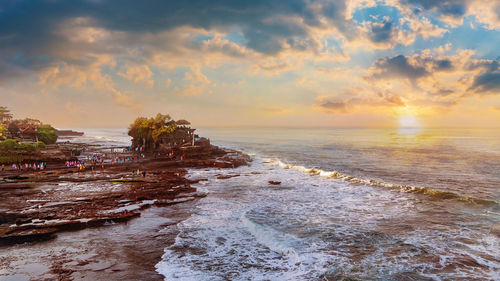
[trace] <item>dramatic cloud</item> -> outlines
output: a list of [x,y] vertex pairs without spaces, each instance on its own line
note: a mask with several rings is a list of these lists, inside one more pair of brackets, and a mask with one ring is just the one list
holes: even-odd
[[[153,34],[183,26],[211,30],[228,31],[232,29],[239,30],[246,40],[246,46],[261,53],[272,54],[281,51],[286,43],[296,42],[288,45],[292,48],[302,48],[307,44],[308,28],[321,25],[318,17],[324,17],[329,23],[338,21],[339,29],[345,30],[345,24],[342,19],[345,8],[343,4],[317,2],[317,5],[309,5],[309,1],[302,0],[280,1],[188,1],[119,1],[115,0],[101,1],[42,1],[4,1],[0,6],[2,13],[0,20],[0,36],[5,46],[16,51],[34,55],[43,53],[56,45],[67,40],[91,43],[106,37],[108,32],[147,33]],[[74,23],[75,19],[92,23],[93,27],[80,28],[76,34],[67,34],[55,32],[61,29],[61,23]]]
[[365,0],[295,0],[215,1],[133,0],[18,0],[0,2],[0,98],[7,103],[22,105],[29,99],[34,105],[42,99],[47,101],[48,107],[57,107],[84,123],[87,115],[98,124],[103,120],[88,108],[101,107],[101,111],[119,112],[124,116],[144,110],[181,110],[187,106],[196,116],[221,114],[218,120],[226,120],[231,107],[249,109],[230,112],[248,123],[258,119],[254,115],[280,118],[300,116],[305,120],[323,112],[348,115],[362,111],[368,114],[382,114],[412,107],[449,109],[470,103],[479,108],[480,102],[498,104],[500,72],[498,58],[500,54],[493,45],[499,42],[500,16],[500,0]]
[[473,58],[474,52],[470,51],[461,51],[454,55],[444,56],[426,50],[412,56],[398,56],[380,59],[370,68],[367,80],[373,90],[391,89],[400,91],[399,96],[403,96],[413,104],[418,104],[422,106],[431,106],[443,108],[453,107],[463,100],[473,96],[500,95],[500,75],[499,62],[495,60],[477,59]]

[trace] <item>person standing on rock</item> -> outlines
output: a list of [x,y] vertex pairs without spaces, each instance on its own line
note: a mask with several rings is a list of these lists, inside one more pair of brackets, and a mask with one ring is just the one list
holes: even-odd
[[5,170],[5,166],[3,163],[1,166],[1,171],[3,172]]

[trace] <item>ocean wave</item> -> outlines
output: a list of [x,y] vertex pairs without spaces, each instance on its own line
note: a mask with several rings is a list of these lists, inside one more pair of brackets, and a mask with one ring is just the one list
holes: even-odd
[[260,225],[251,221],[251,220],[246,217],[246,214],[243,214],[240,219],[242,223],[246,228],[256,239],[260,243],[268,248],[272,251],[290,259],[294,260],[298,260],[298,255],[295,250],[291,247],[287,245],[286,241],[294,240],[293,238],[272,228]]
[[291,169],[299,171],[305,174],[328,178],[341,179],[348,182],[367,185],[370,186],[387,188],[399,190],[410,193],[416,193],[428,195],[440,199],[450,199],[477,204],[488,206],[500,206],[500,202],[495,200],[490,200],[463,195],[447,191],[443,191],[425,187],[420,187],[408,185],[402,185],[383,182],[378,180],[357,178],[357,177],[346,175],[337,171],[327,171],[316,168],[308,168],[304,166],[286,163],[285,163],[278,159],[265,159],[265,163],[273,164],[285,169]]

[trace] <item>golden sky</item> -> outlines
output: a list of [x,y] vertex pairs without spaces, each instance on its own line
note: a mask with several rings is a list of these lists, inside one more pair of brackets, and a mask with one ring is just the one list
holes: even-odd
[[16,118],[33,117],[62,128],[101,127],[125,127],[138,116],[150,116],[160,112],[190,120],[194,126],[298,126],[377,127],[412,126],[437,127],[500,127],[500,0],[461,0],[309,1],[303,0],[275,1],[67,1],[0,1],[0,105],[9,107]]

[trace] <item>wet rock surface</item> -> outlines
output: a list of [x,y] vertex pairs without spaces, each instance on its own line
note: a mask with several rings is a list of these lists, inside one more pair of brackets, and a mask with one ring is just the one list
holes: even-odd
[[[82,171],[75,168],[56,167],[52,169],[35,172],[31,171],[6,174],[0,182],[0,193],[4,199],[0,203],[0,245],[50,239],[55,237],[55,233],[65,230],[73,230],[126,221],[140,215],[140,211],[151,206],[166,206],[184,202],[205,196],[190,185],[195,182],[185,178],[186,168],[220,167],[217,163],[223,162],[228,164],[223,168],[246,165],[250,159],[245,155],[235,151],[226,151],[216,148],[216,157],[211,157],[210,151],[200,159],[196,159],[194,154],[182,162],[164,158],[146,159],[125,164],[109,165],[103,167],[87,168]],[[141,173],[146,170],[146,177]]]
[[[193,181],[185,178],[188,168],[218,168],[217,162],[225,162],[230,168],[248,164],[250,157],[238,152],[212,146],[199,155],[192,153],[182,161],[158,157],[147,157],[138,161],[112,165],[108,163],[103,167],[88,167],[83,170],[65,167],[63,163],[53,163],[44,171],[4,171],[0,176],[0,194],[3,198],[0,202],[0,269],[0,279],[32,280],[159,280],[164,278],[155,271],[154,265],[160,260],[164,247],[175,240],[176,232],[162,232],[166,226],[174,226],[189,216],[198,199],[205,196],[190,185],[204,179]],[[146,177],[141,173],[146,170]]]

